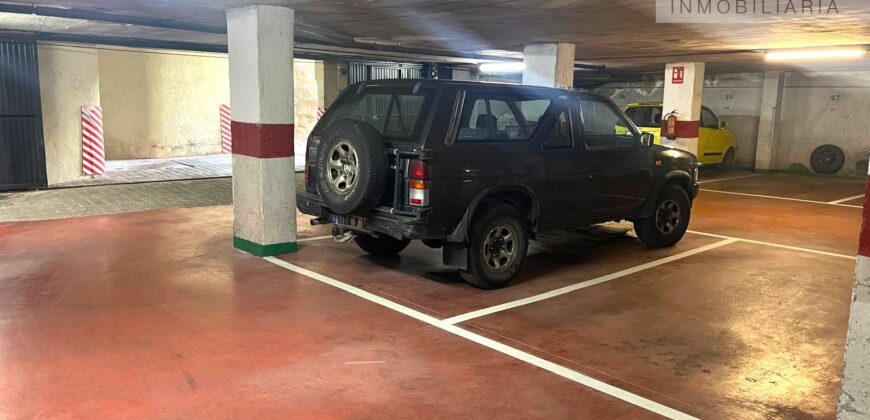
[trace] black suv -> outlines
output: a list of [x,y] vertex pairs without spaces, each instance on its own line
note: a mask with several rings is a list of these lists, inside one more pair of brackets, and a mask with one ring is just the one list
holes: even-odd
[[698,191],[696,157],[689,153],[652,144],[652,134],[642,134],[610,100],[600,96],[559,89],[471,82],[432,80],[383,80],[350,85],[322,117],[309,138],[306,153],[305,190],[296,197],[301,212],[317,217],[311,223],[334,223],[333,234],[341,242],[353,240],[364,250],[376,256],[397,255],[414,239],[434,248],[443,248],[443,263],[460,269],[466,281],[476,287],[490,289],[505,286],[518,274],[530,241],[545,233],[621,219],[633,221],[638,238],[650,247],[674,246],[683,236],[688,226],[691,204]]

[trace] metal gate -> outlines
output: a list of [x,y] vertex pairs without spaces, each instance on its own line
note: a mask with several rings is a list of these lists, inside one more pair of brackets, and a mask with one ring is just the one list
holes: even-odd
[[423,65],[413,64],[390,63],[380,64],[357,62],[349,62],[348,84],[353,84],[359,82],[372,80],[422,78],[423,76]]
[[39,86],[39,80],[36,43],[31,40],[0,39],[0,190],[43,188],[47,185]]

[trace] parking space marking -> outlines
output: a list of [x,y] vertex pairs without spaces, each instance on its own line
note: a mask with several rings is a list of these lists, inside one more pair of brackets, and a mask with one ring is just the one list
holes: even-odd
[[830,205],[853,208],[863,208],[862,206],[842,204],[840,203],[826,202],[802,199],[783,197],[773,196],[754,194],[725,191],[706,189],[700,189],[700,191],[716,193],[762,198],[783,200],[816,204]]
[[[273,257],[266,257],[265,260],[290,271],[294,272],[339,289],[437,328],[542,369],[579,384],[665,417],[673,419],[697,419],[695,417],[578,372],[523,351],[446,322],[361,289],[332,278]],[[731,241],[722,241],[723,244]]]
[[855,196],[829,202],[827,203],[830,204],[839,204],[865,197],[864,196],[864,194],[860,194]]
[[718,179],[709,180],[705,181],[700,181],[699,184],[702,184],[716,182],[733,180],[747,178],[752,177],[756,177],[761,175],[763,174],[752,174],[748,175],[738,176],[733,177]]
[[444,323],[455,324],[503,311],[538,302],[624,277],[671,262],[686,258],[697,254],[737,242],[737,239],[725,239],[725,240],[657,260],[613,273],[536,295],[462,314],[443,320]]
[[711,237],[721,239],[733,239],[737,241],[742,242],[768,246],[797,251],[817,254],[821,255],[841,258],[853,260],[857,260],[857,257],[848,255],[799,247],[776,243],[767,242],[729,236],[688,230],[688,233]]

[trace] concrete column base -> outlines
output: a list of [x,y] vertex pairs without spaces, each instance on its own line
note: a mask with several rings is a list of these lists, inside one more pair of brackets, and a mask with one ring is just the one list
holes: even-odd
[[837,418],[843,420],[850,420],[867,419],[870,415],[870,173],[868,175],[863,216],[863,225],[860,238],[851,308],[846,352],[844,360],[844,370],[842,388],[838,408]]
[[858,259],[850,318],[849,332],[847,340],[847,349],[844,362],[844,379],[838,407],[837,419],[867,419],[870,414],[870,258],[859,255]]
[[294,170],[294,157],[268,158],[259,158],[234,154],[233,159],[234,242],[235,247],[258,256],[276,255],[296,251],[295,212],[296,208]]

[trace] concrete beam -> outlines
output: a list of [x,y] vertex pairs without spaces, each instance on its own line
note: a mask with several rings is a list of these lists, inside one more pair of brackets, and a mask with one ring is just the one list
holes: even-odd
[[777,135],[777,125],[780,118],[784,79],[784,72],[780,71],[766,71],[764,74],[761,104],[759,125],[756,149],[756,155],[755,168],[764,170],[773,169],[775,166],[775,151]]
[[575,50],[575,45],[566,43],[531,44],[524,48],[524,69],[522,79],[524,85],[542,86],[569,89],[573,89]]
[[251,6],[227,11],[231,102],[233,111],[232,131],[233,135],[233,173],[234,247],[259,256],[276,255],[296,251],[295,187],[293,137],[294,130],[293,59],[293,9],[273,6]]
[[[661,144],[681,149],[697,155],[699,150],[698,139],[699,135],[703,94],[703,86],[705,74],[705,63],[695,62],[686,62],[684,63],[671,63],[666,66],[663,100],[663,111],[665,115],[672,112],[676,112],[677,120],[676,132],[677,138],[673,140],[667,140],[663,134]],[[697,157],[701,160],[701,156]]]
[[323,61],[323,103],[321,107],[328,108],[332,103],[347,86],[348,82],[347,67],[347,63],[331,60]]
[[[850,317],[841,394],[839,401],[837,418],[841,420],[850,420],[867,419],[870,415],[870,200],[865,200],[863,215],[863,223],[860,240]],[[870,197],[870,173],[868,179],[865,197]]]

